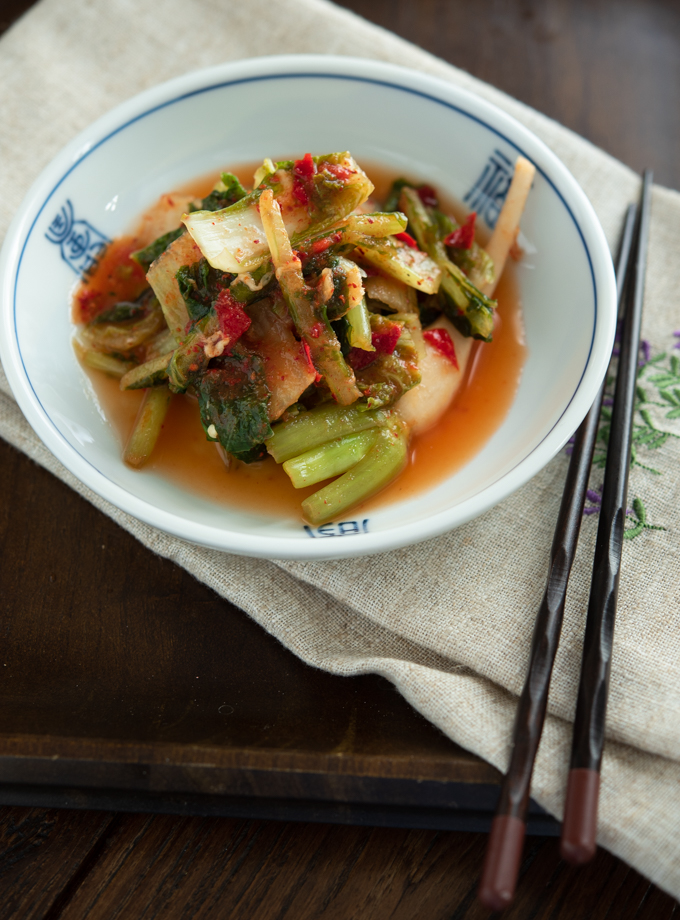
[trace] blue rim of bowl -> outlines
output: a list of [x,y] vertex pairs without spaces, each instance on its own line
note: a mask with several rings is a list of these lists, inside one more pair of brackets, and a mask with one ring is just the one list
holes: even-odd
[[[135,495],[103,473],[64,436],[43,405],[34,388],[23,359],[17,328],[17,289],[23,256],[37,222],[58,188],[87,158],[113,137],[137,122],[165,108],[201,94],[243,84],[273,80],[300,79],[327,79],[367,83],[415,95],[445,107],[477,123],[510,145],[520,154],[528,157],[556,195],[569,215],[577,231],[586,255],[593,285],[593,326],[589,350],[579,381],[559,417],[536,445],[511,468],[506,470],[473,497],[476,498],[490,489],[529,459],[551,435],[569,409],[580,388],[591,361],[598,320],[598,289],[590,250],[579,222],[563,194],[551,178],[517,142],[484,119],[460,106],[432,94],[393,81],[353,74],[318,71],[283,72],[261,74],[216,82],[173,96],[129,118],[86,149],[71,165],[51,188],[34,216],[21,248],[15,270],[12,308],[13,312],[14,336],[25,378],[42,413],[61,442],[106,481],[138,502]],[[355,545],[381,532],[357,535],[360,539],[350,541]],[[420,539],[424,539],[451,528],[442,527]],[[396,541],[393,546],[404,545]],[[234,533],[241,538],[246,535]],[[332,538],[326,537],[324,544]],[[336,544],[339,538],[331,540]],[[268,538],[252,537],[259,540]],[[507,119],[512,117],[502,113]],[[280,535],[273,539],[283,539]]]

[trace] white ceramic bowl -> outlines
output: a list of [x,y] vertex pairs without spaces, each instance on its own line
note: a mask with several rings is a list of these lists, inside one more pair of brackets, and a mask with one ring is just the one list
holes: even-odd
[[[37,434],[62,463],[91,489],[130,514],[186,540],[235,553],[272,558],[336,558],[388,550],[438,535],[484,512],[532,477],[558,452],[586,414],[606,370],[616,323],[615,283],[609,251],[594,211],[570,173],[542,142],[520,124],[482,99],[428,76],[377,62],[329,56],[285,56],[242,61],[183,76],[139,95],[104,116],[69,144],[37,179],[9,230],[0,261],[2,285],[2,362],[19,405]],[[311,151],[351,150],[358,160],[378,161],[399,172],[424,179],[462,201],[486,169],[487,192],[520,152],[537,166],[537,176],[522,223],[524,235],[537,251],[518,269],[529,353],[516,399],[506,419],[473,462],[426,493],[373,511],[364,532],[340,534],[339,521],[322,532],[303,528],[302,522],[217,507],[153,474],[140,474],[123,465],[119,441],[99,410],[71,347],[70,295],[79,272],[101,240],[122,234],[162,192],[228,164]]]

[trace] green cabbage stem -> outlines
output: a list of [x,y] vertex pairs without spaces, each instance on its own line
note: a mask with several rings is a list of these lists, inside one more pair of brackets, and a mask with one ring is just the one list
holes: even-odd
[[322,445],[284,463],[283,468],[295,488],[303,488],[345,473],[360,461],[374,445],[379,433],[376,428],[346,436]]
[[335,404],[325,404],[274,426],[274,433],[266,442],[267,450],[277,463],[282,463],[312,449],[341,437],[373,428],[386,426],[393,416],[389,410],[378,409],[368,411],[365,404],[355,405],[347,407]]
[[343,475],[315,493],[302,502],[303,514],[310,523],[316,525],[342,514],[350,508],[367,499],[381,490],[400,474],[407,461],[408,439],[408,432],[405,426],[393,426],[379,430],[374,445],[362,459]]

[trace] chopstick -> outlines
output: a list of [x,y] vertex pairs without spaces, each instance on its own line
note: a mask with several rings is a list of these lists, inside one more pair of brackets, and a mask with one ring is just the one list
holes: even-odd
[[625,518],[632,429],[649,229],[653,173],[647,169],[643,177],[634,276],[627,293],[628,302],[623,326],[616,386],[612,416],[586,626],[561,841],[561,856],[575,865],[585,863],[595,854],[601,765],[604,742],[604,733]]
[[[478,896],[483,906],[497,911],[507,907],[513,900],[524,839],[531,778],[546,712],[551,676],[562,625],[567,586],[578,538],[606,380],[606,376],[588,414],[577,431],[552,544],[548,580],[535,623],[528,671],[516,713],[510,763],[502,784],[499,801],[490,832]],[[635,205],[631,205],[626,213],[617,260],[617,297],[620,304],[630,258],[636,213]]]

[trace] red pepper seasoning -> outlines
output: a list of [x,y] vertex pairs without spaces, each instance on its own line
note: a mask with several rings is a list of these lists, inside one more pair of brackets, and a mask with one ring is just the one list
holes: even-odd
[[354,371],[359,371],[368,366],[376,360],[377,356],[376,352],[367,351],[357,347],[353,347],[349,349],[346,357],[347,363],[351,366]]
[[453,248],[466,249],[470,249],[474,241],[475,232],[476,212],[471,212],[461,226],[446,237],[444,241],[446,245]]
[[294,164],[294,173],[303,181],[311,179],[316,172],[316,165],[311,154],[312,153],[306,153],[303,158],[295,161]]
[[309,346],[304,340],[302,344],[304,351],[310,370],[315,376],[315,383],[318,383],[321,379],[321,375],[316,369],[313,363]]
[[426,330],[423,334],[424,339],[438,351],[458,369],[459,367],[455,351],[455,347],[448,330],[441,328],[433,328],[435,329]]
[[381,332],[374,332],[372,335],[372,343],[377,353],[379,353],[391,355],[394,351],[401,334],[401,326],[395,322],[389,329]]
[[324,169],[332,174],[333,176],[341,181],[345,181],[351,177],[354,174],[352,170],[339,164],[324,164]]
[[229,337],[230,344],[234,344],[251,325],[251,319],[245,312],[241,304],[236,301],[228,289],[223,289],[219,294],[215,304],[215,309],[222,334]]
[[347,354],[347,361],[355,371],[359,371],[373,363],[380,354],[391,355],[395,349],[401,334],[402,328],[398,323],[392,323],[388,329],[372,333],[372,344],[375,351],[368,351],[355,347],[350,348]]
[[303,205],[307,205],[309,201],[309,197],[304,187],[296,176],[292,191],[293,195],[298,202]]
[[312,189],[312,179],[317,170],[311,153],[306,153],[303,158],[295,161],[293,168],[293,177],[294,179],[292,192],[294,197],[300,204],[305,205],[309,203],[310,194]]
[[400,234],[395,234],[394,238],[404,243],[410,247],[417,249],[418,245],[417,241],[409,234],[405,232],[398,233]]
[[331,246],[341,241],[342,237],[342,233],[336,233],[332,235],[312,242],[305,255],[317,255],[327,250]]
[[438,201],[436,192],[430,185],[422,185],[416,190],[422,202],[425,206],[434,207],[438,207]]

